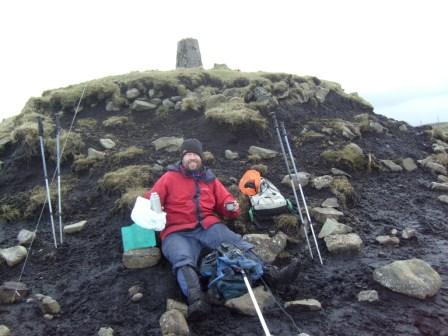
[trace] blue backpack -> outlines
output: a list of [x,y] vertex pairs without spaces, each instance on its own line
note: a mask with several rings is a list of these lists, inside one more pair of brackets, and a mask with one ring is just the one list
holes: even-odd
[[260,279],[263,274],[263,267],[261,263],[243,252],[232,244],[223,243],[218,249],[208,254],[202,259],[200,267],[200,274],[209,281],[208,286],[210,288],[215,287],[220,296],[225,300],[241,296],[248,292],[240,269],[243,269],[250,283],[252,283]]

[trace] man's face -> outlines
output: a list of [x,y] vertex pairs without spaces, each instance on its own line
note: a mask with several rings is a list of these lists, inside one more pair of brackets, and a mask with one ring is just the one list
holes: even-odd
[[183,156],[182,161],[182,165],[187,169],[193,171],[197,170],[201,167],[202,163],[202,161],[199,155],[195,153],[188,152]]

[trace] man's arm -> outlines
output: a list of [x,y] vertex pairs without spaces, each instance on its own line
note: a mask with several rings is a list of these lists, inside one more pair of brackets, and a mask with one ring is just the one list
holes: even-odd
[[227,217],[233,218],[237,218],[240,213],[240,209],[238,203],[232,195],[217,178],[213,181],[215,185],[214,192],[216,200],[216,210],[223,215]]

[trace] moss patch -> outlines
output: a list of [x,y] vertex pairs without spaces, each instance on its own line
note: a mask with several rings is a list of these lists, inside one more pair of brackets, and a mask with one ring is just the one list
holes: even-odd
[[356,170],[360,170],[365,169],[367,164],[367,160],[365,156],[357,150],[353,144],[349,144],[342,149],[336,151],[328,150],[321,153],[321,157],[325,159],[330,162],[334,162],[343,166],[343,168],[348,167]]
[[[81,151],[85,148],[85,144],[80,134],[72,131],[70,134],[64,130],[62,130],[60,137],[61,163],[62,162],[73,159],[74,158],[81,153]],[[56,139],[50,138],[46,144],[46,149],[50,152],[50,156],[52,160],[56,161]]]
[[137,158],[143,155],[145,151],[141,148],[135,146],[131,146],[124,150],[114,154],[111,158],[111,160],[115,163],[120,163],[120,162],[128,160]]
[[138,196],[143,196],[143,195],[148,189],[149,188],[141,187],[137,187],[133,188],[130,188],[126,189],[125,193],[115,202],[115,210],[118,211],[123,211],[132,210],[133,207]]
[[108,127],[119,127],[127,124],[129,121],[128,117],[122,116],[113,116],[107,119],[102,122],[102,125],[107,128]]
[[105,174],[98,182],[98,185],[101,190],[109,192],[113,192],[117,191],[121,193],[130,188],[139,187],[144,186],[148,184],[152,178],[151,171],[151,167],[147,165],[131,165]]
[[75,157],[74,161],[71,167],[72,171],[79,173],[87,171],[92,168],[96,168],[101,166],[102,165],[104,161],[100,159],[96,158],[90,158],[85,155],[82,154]]

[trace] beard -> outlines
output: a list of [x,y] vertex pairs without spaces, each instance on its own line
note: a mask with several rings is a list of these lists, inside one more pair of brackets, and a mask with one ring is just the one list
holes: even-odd
[[196,171],[200,170],[201,166],[201,162],[199,160],[191,159],[184,162],[183,165],[184,166],[186,170],[191,171]]

